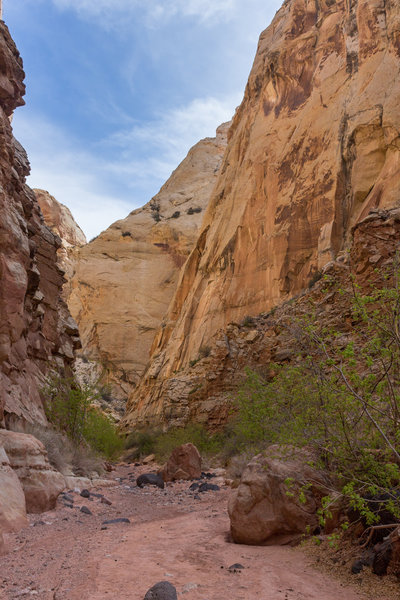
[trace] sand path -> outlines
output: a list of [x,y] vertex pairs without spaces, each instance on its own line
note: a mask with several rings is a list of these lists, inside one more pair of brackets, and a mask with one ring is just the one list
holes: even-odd
[[[229,523],[226,507],[229,489],[204,493],[196,500],[187,483],[170,484],[165,491],[155,488],[137,489],[132,481],[144,468],[120,467],[111,476],[121,478],[114,487],[100,490],[112,503],[111,507],[100,503],[98,498],[88,501],[74,493],[74,509],[65,507],[61,501],[54,512],[31,516],[31,526],[16,534],[6,536],[10,553],[0,559],[0,599],[35,598],[42,600],[143,600],[146,591],[158,581],[169,580],[177,589],[180,600],[373,600],[313,569],[309,560],[301,550],[288,547],[255,547],[232,544],[229,540]],[[104,520],[129,517],[130,523],[103,524]],[[238,572],[231,572],[227,567],[240,562],[244,568]],[[85,504],[93,514],[88,516],[79,510]]]

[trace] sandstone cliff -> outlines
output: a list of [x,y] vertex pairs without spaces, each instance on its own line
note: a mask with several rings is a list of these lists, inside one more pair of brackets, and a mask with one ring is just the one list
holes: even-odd
[[73,267],[70,259],[71,249],[76,246],[80,246],[86,244],[86,239],[85,235],[75,220],[68,207],[60,203],[46,191],[38,189],[34,189],[35,194],[44,218],[45,223],[51,230],[55,234],[61,239],[61,245],[57,252],[59,265],[64,271],[68,282],[73,273]]
[[0,145],[0,305],[0,426],[10,426],[17,420],[45,422],[40,393],[44,375],[52,364],[61,369],[67,368],[74,356],[74,348],[80,344],[76,325],[60,297],[63,280],[62,272],[56,263],[56,254],[61,242],[44,224],[42,215],[33,191],[26,185],[25,179],[29,172],[29,163],[24,150],[13,136],[10,121],[13,110],[24,103],[22,99],[24,92],[22,61],[5,24],[0,21],[0,118],[1,122]]
[[[150,365],[139,388],[130,398],[125,426],[166,421],[179,425],[196,413],[200,401],[208,402],[206,391],[197,400],[189,363],[208,355],[211,336],[232,322],[263,312],[299,294],[320,270],[351,242],[351,228],[365,217],[371,209],[395,207],[400,202],[400,112],[398,108],[400,97],[400,7],[396,0],[286,0],[271,25],[261,35],[256,56],[242,103],[234,118],[220,174],[197,243],[188,260],[163,327],[155,338]],[[207,421],[210,416],[204,403],[201,417]],[[225,344],[226,331],[219,340],[222,348]],[[209,377],[220,378],[209,369]]]
[[143,207],[134,211],[126,218],[115,223],[89,244],[74,250],[71,256],[75,271],[69,283],[68,305],[79,326],[85,356],[100,364],[103,370],[101,381],[111,387],[111,404],[123,411],[127,397],[141,376],[149,357],[149,349],[175,290],[180,270],[196,241],[201,222],[213,188],[226,144],[228,123],[218,128],[216,138],[206,138],[194,146],[155,197]]

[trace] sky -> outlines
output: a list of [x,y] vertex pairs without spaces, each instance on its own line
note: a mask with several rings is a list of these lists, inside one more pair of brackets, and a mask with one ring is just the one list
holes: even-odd
[[30,186],[47,190],[69,208],[89,239],[152,198],[196,142],[207,136],[214,136],[216,127],[233,116],[236,107],[240,104],[256,50],[259,35],[269,24],[283,0],[3,0],[3,17],[23,58],[27,84],[26,106],[16,109],[13,122],[14,134],[27,150],[31,165]]

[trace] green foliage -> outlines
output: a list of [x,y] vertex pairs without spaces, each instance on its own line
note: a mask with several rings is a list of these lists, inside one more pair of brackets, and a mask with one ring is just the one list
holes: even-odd
[[125,449],[134,449],[135,451],[133,455],[137,458],[143,457],[149,455],[153,453],[156,439],[160,433],[156,431],[134,431],[129,434],[125,441]]
[[[399,276],[396,272],[390,277],[385,277],[381,287],[374,287],[365,295],[353,282],[353,296],[351,302],[351,314],[354,326],[350,339],[339,331],[322,327],[312,315],[290,325],[292,335],[298,339],[301,354],[294,365],[271,365],[269,369],[275,376],[264,378],[248,369],[236,399],[236,416],[233,434],[239,449],[251,446],[255,452],[274,443],[313,447],[320,458],[321,465],[333,473],[349,503],[368,525],[377,522],[378,518],[368,499],[385,493],[385,507],[397,518],[400,514],[400,304]],[[322,522],[328,516],[329,496],[321,513]]]
[[91,386],[79,386],[75,380],[56,375],[48,379],[47,384],[43,390],[45,414],[48,420],[57,430],[64,434],[77,446],[87,444],[96,451],[108,458],[114,458],[122,450],[123,442],[117,433],[114,423],[104,414],[92,406],[93,401],[100,396]]
[[127,438],[125,444],[125,448],[132,448],[136,449],[136,456],[139,457],[154,453],[158,461],[162,462],[168,459],[174,448],[181,445],[189,442],[195,445],[202,456],[217,454],[222,448],[224,441],[224,436],[221,434],[210,434],[202,425],[196,424],[192,424],[182,428],[174,428],[165,433],[153,430],[131,432]]
[[96,451],[109,459],[116,458],[122,450],[124,445],[123,441],[117,434],[115,425],[109,417],[96,408],[90,408],[87,414],[83,432],[83,436],[86,442]]

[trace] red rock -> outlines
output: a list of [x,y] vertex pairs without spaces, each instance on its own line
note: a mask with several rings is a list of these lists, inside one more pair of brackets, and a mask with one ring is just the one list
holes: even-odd
[[17,531],[21,528],[27,526],[26,507],[25,496],[20,482],[16,474],[11,467],[9,459],[0,441],[0,553],[1,551],[1,545],[2,533]]
[[[299,540],[307,531],[312,533],[318,525],[317,511],[321,496],[328,494],[328,481],[326,476],[307,464],[312,457],[299,450],[288,448],[284,449],[277,446],[271,446],[266,453],[255,456],[249,463],[243,473],[239,486],[232,494],[229,500],[228,510],[231,523],[231,533],[233,540],[237,543],[257,545],[284,544]],[[312,482],[311,488],[307,486]]]
[[192,443],[187,443],[174,449],[167,463],[161,473],[163,477],[164,481],[185,480],[196,479],[201,476],[201,457],[196,447]]
[[4,449],[9,459],[11,467],[20,480],[26,500],[26,508],[28,513],[39,513],[54,509],[58,496],[65,487],[65,479],[63,475],[52,468],[47,458],[47,453],[43,444],[32,435],[12,432],[5,430],[0,430],[0,444]]

